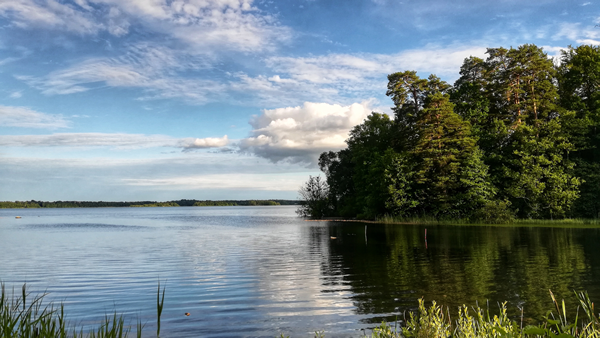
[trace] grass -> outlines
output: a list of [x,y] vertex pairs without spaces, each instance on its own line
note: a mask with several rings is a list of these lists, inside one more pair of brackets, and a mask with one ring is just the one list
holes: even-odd
[[[401,326],[397,321],[393,326],[385,322],[372,329],[370,338],[600,338],[600,322],[596,313],[594,307],[586,292],[574,293],[580,303],[574,316],[568,317],[564,301],[558,302],[550,290],[550,295],[556,310],[548,311],[543,322],[538,325],[524,325],[522,315],[520,320],[513,320],[507,314],[506,302],[499,305],[499,314],[491,315],[489,309],[483,309],[478,306],[470,307],[464,305],[458,309],[458,315],[453,319],[450,314],[450,308],[437,305],[434,301],[430,306],[426,306],[424,300],[420,299],[417,311],[404,316],[405,325]],[[321,338],[325,336],[323,332],[315,332],[315,338]],[[283,333],[280,337],[287,338]]]
[[[523,316],[516,320],[511,318],[507,314],[506,302],[499,305],[499,314],[491,315],[489,309],[483,309],[478,306],[471,307],[461,306],[453,320],[449,307],[438,306],[434,301],[430,306],[426,306],[424,300],[420,298],[417,311],[404,315],[404,326],[396,322],[393,326],[385,322],[371,330],[371,338],[600,338],[600,320],[593,303],[586,292],[574,292],[579,304],[575,315],[568,316],[564,301],[558,302],[550,290],[550,296],[555,308],[547,312],[542,322],[537,325],[524,325]],[[4,284],[0,283],[1,287],[0,298],[0,338],[127,338],[132,332],[130,327],[125,325],[123,316],[116,313],[104,317],[95,328],[84,332],[83,328],[72,324],[65,319],[63,303],[56,307],[53,303],[44,305],[43,301],[46,293],[31,297],[24,284],[19,295],[13,288],[11,295],[7,292]],[[157,338],[160,334],[160,320],[164,304],[165,288],[161,290],[159,281],[157,296]],[[141,338],[143,326],[138,320],[136,327],[136,336]],[[325,338],[324,331],[316,331],[314,338]],[[281,334],[281,338],[289,337]]]
[[558,219],[554,220],[538,219],[516,219],[510,222],[504,223],[486,223],[479,221],[471,221],[467,219],[438,219],[432,216],[412,217],[402,217],[387,215],[377,218],[376,222],[384,224],[425,224],[458,225],[486,225],[503,226],[554,227],[595,227],[600,226],[600,219]]
[[439,219],[432,216],[410,217],[403,217],[387,215],[376,218],[376,222],[386,224],[444,224],[453,225],[472,224],[476,224],[466,219]]
[[[477,306],[470,308],[464,305],[459,308],[458,317],[453,321],[450,316],[450,311],[434,303],[429,307],[425,306],[424,301],[420,299],[417,313],[409,313],[409,318],[405,318],[406,326],[399,328],[383,323],[373,330],[371,337],[382,338],[440,338],[444,337],[461,338],[547,338],[600,338],[600,322],[594,310],[594,305],[589,298],[586,292],[575,292],[579,305],[575,315],[568,318],[564,301],[558,302],[550,290],[550,295],[557,313],[548,310],[543,322],[538,325],[528,325],[524,327],[522,316],[520,321],[513,320],[506,315],[506,303],[501,304],[499,314],[491,316],[489,310],[485,310]],[[583,312],[580,317],[580,309]]]
[[[96,328],[84,332],[84,328],[73,324],[65,319],[64,304],[56,305],[51,302],[44,305],[44,299],[47,293],[32,296],[27,290],[26,284],[23,285],[20,293],[16,293],[14,288],[11,293],[7,292],[4,283],[0,283],[0,338],[84,338],[125,338],[132,334],[131,327],[126,325],[123,316],[115,313],[106,316],[97,324]],[[162,300],[160,296],[161,291],[159,282],[157,298],[157,319],[158,323],[157,338],[160,333],[160,319],[164,305],[165,287],[162,291]],[[139,320],[136,325],[136,336],[140,338],[144,326]]]

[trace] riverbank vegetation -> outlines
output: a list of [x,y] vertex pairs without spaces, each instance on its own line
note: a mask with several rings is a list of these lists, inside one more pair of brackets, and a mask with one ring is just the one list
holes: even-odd
[[[593,338],[600,337],[600,321],[593,304],[585,292],[575,292],[579,305],[575,314],[568,316],[564,300],[559,303],[551,292],[549,293],[556,309],[547,312],[542,322],[537,325],[525,323],[522,314],[519,321],[515,320],[507,315],[507,302],[500,304],[498,314],[491,314],[490,309],[483,309],[477,305],[472,307],[464,305],[458,308],[458,312],[440,306],[434,301],[431,306],[426,306],[423,299],[419,299],[417,311],[404,313],[404,325],[390,325],[384,322],[371,330],[371,338],[440,338],[451,337],[456,338],[499,337],[522,338]],[[56,305],[52,303],[44,304],[44,298],[47,294],[38,295],[31,298],[24,284],[20,294],[13,292],[9,294],[6,290],[5,285],[1,283],[0,306],[0,337],[13,338],[40,338],[44,337],[61,338],[71,337],[106,338],[125,338],[132,334],[132,326],[126,326],[124,317],[115,313],[104,317],[95,328],[83,328],[69,322],[65,314],[64,304]],[[156,302],[157,318],[157,326],[156,337],[160,337],[161,325],[160,320],[164,306],[165,288],[161,289],[159,283]],[[136,325],[135,337],[142,337],[143,325],[139,320]],[[314,333],[316,337],[325,337],[324,331]],[[450,314],[454,312],[454,320]]]
[[552,60],[541,48],[534,45],[524,45],[517,48],[487,48],[487,59],[471,57],[464,60],[458,80],[452,86],[432,74],[426,79],[418,76],[416,71],[407,71],[390,74],[387,93],[394,103],[392,118],[384,114],[372,113],[363,123],[351,129],[345,150],[323,152],[318,161],[325,178],[311,177],[299,192],[303,201],[298,211],[301,216],[316,217],[339,216],[348,218],[373,219],[387,215],[404,219],[462,220],[471,222],[506,223],[521,219],[599,218],[600,209],[600,46],[583,45],[563,51],[560,60]]
[[558,302],[551,291],[550,294],[556,311],[548,311],[542,322],[537,325],[525,324],[522,315],[519,321],[511,319],[507,314],[507,302],[500,304],[499,313],[495,315],[490,314],[490,308],[484,309],[478,306],[469,307],[464,305],[458,309],[458,315],[452,319],[450,309],[440,306],[433,302],[431,306],[427,307],[422,299],[419,300],[418,310],[409,314],[405,319],[404,327],[393,326],[383,323],[373,330],[372,337],[383,338],[432,338],[436,337],[471,338],[503,337],[520,338],[534,337],[565,338],[595,338],[600,336],[600,323],[593,304],[585,292],[575,293],[580,304],[575,314],[571,313],[568,317],[564,301]]
[[[496,218],[487,221],[483,221],[479,219],[438,219],[430,216],[416,217],[404,217],[398,216],[385,215],[377,217],[373,223],[388,224],[421,224],[425,225],[430,224],[461,225],[470,225],[493,224],[500,225],[504,224],[513,226],[516,225],[524,226],[559,227],[596,227],[600,225],[600,219],[596,218],[585,218],[587,219],[577,218],[549,219],[517,219],[513,218],[501,219]],[[372,222],[363,220],[354,220],[357,222]]]
[[[64,304],[56,305],[52,303],[44,304],[44,299],[47,295],[46,293],[32,297],[27,290],[26,283],[22,286],[20,295],[13,288],[12,293],[7,292],[4,283],[0,283],[0,338],[84,338],[127,338],[132,332],[131,326],[126,326],[124,317],[115,312],[111,315],[107,315],[93,328],[86,328],[75,325],[67,320],[64,310]],[[157,328],[156,337],[160,337],[160,320],[164,304],[165,288],[163,288],[161,298],[161,288],[159,282],[157,294]],[[136,337],[142,337],[142,330],[145,325],[138,321],[136,325]]]
[[5,208],[74,208],[115,207],[168,207],[191,206],[254,206],[277,205],[296,205],[300,201],[290,200],[223,200],[219,201],[203,200],[191,200],[183,199],[179,200],[165,202],[147,201],[121,202],[97,201],[53,201],[51,202],[30,200],[32,201],[0,201],[0,209]]

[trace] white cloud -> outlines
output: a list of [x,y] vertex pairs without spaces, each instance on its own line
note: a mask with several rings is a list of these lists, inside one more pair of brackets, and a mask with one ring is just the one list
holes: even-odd
[[25,147],[108,147],[120,149],[132,149],[162,147],[170,147],[187,149],[192,148],[208,148],[221,147],[226,145],[227,137],[219,138],[189,139],[179,139],[168,136],[162,135],[127,134],[123,133],[57,133],[49,135],[0,135],[0,146]]
[[[0,185],[5,189],[0,189],[0,200],[115,200],[144,200],[150,198],[154,200],[165,200],[186,198],[209,199],[240,199],[295,198],[297,189],[301,186],[308,176],[317,174],[300,166],[287,163],[273,164],[264,159],[236,154],[190,153],[177,152],[156,158],[122,159],[99,157],[71,159],[60,156],[45,158],[7,157],[0,156]],[[115,190],[119,192],[118,197],[114,196]]]
[[2,106],[0,104],[0,126],[30,128],[53,129],[66,128],[70,127],[70,121],[66,120],[62,115],[52,115],[39,112],[26,107]]
[[429,45],[423,48],[404,51],[396,54],[333,54],[311,57],[271,57],[266,60],[266,64],[274,75],[268,77],[263,75],[251,77],[244,73],[236,74],[238,81],[231,84],[231,90],[245,93],[250,92],[254,93],[253,98],[258,100],[261,104],[273,106],[295,104],[300,101],[341,102],[349,103],[361,98],[379,96],[386,92],[387,74],[407,70],[417,70],[423,76],[432,73],[451,81],[458,77],[460,67],[466,57],[473,56],[485,57],[486,48],[482,46],[458,46],[442,47]]
[[552,37],[553,40],[567,39],[568,40],[575,41],[578,43],[585,43],[582,41],[593,39],[600,39],[600,30],[592,26],[583,26],[579,23],[570,23],[564,22],[559,25],[556,33]]
[[72,4],[50,0],[12,0],[0,2],[0,15],[11,20],[14,25],[23,28],[38,28],[58,30],[81,34],[96,34],[101,31],[106,31],[115,36],[122,36],[128,34],[131,26],[136,25],[153,32],[173,37],[197,49],[209,49],[214,52],[221,50],[258,51],[272,47],[275,42],[290,39],[290,29],[278,25],[274,17],[266,15],[253,6],[251,0],[185,0],[167,1],[157,0],[153,1],[143,0],[75,0]]
[[305,102],[303,106],[264,110],[262,114],[253,118],[250,123],[254,129],[251,136],[240,141],[239,145],[242,150],[250,152],[275,162],[285,160],[292,162],[301,162],[314,165],[320,153],[324,151],[341,149],[345,147],[345,141],[351,128],[360,123],[371,113],[371,101],[343,106],[334,104]]
[[20,58],[14,57],[6,57],[8,58],[1,59],[0,62],[0,66],[2,66],[9,63],[19,60],[20,60]]
[[153,179],[124,179],[123,184],[133,186],[146,186],[178,190],[203,189],[221,189],[244,190],[290,191],[297,191],[299,186],[304,178],[305,174],[298,175],[280,174],[254,174],[238,173],[234,175],[230,174],[214,174],[180,177],[176,177]]
[[577,40],[577,43],[582,44],[589,45],[593,45],[597,46],[600,45],[600,40],[588,39],[580,39],[582,40]]
[[435,73],[441,76],[452,76],[457,73],[465,58],[471,56],[484,56],[486,48],[482,46],[458,46],[442,47],[430,45],[420,49],[409,50],[394,54],[331,54],[324,56],[304,58],[274,57],[269,59],[268,63],[274,71],[287,73],[291,79],[313,83],[334,83],[360,81],[368,78],[377,77],[399,71],[410,69],[428,73]]
[[73,6],[52,0],[41,1],[31,0],[12,0],[0,2],[0,16],[12,19],[13,24],[22,28],[41,28],[61,30],[82,34],[96,33],[103,28],[101,24],[96,22],[94,17],[89,13],[83,12]]
[[221,95],[225,85],[214,80],[199,78],[187,78],[181,73],[207,68],[209,63],[205,58],[175,51],[165,47],[153,46],[146,44],[139,44],[130,47],[122,57],[114,58],[100,58],[90,59],[61,70],[54,71],[43,77],[17,76],[17,78],[40,90],[46,95],[71,94],[90,90],[101,83],[111,87],[123,87],[140,88],[146,90],[147,95],[141,98],[180,98],[193,103],[205,103],[214,100]]
[[227,135],[225,135],[221,138],[201,138],[203,139],[197,138],[188,138],[181,141],[180,144],[184,149],[184,151],[187,150],[199,149],[224,147],[228,145],[229,141]]
[[12,92],[9,96],[11,98],[21,98],[22,96],[22,92],[18,91],[14,91],[16,92]]

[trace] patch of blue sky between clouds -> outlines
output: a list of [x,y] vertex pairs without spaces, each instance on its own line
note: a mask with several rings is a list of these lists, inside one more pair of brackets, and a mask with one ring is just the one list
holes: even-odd
[[144,0],[14,0],[0,3],[0,161],[3,187],[19,187],[15,189],[2,189],[0,200],[27,199],[119,199],[110,194],[118,188],[123,199],[210,198],[296,198],[296,190],[310,174],[316,174],[315,161],[320,151],[341,149],[350,129],[372,110],[389,113],[391,102],[385,95],[387,74],[414,68],[422,77],[434,73],[451,83],[456,79],[463,59],[472,55],[485,57],[485,48],[536,43],[556,58],[567,45],[600,43],[600,4],[596,1],[460,1],[424,0],[415,2],[384,0],[293,0],[289,1],[249,0],[169,0],[149,2]]

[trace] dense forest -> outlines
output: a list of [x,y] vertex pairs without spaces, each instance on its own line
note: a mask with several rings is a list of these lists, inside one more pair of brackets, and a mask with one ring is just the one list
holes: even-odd
[[8,201],[0,202],[0,208],[75,208],[86,207],[84,208],[101,207],[168,207],[191,206],[254,206],[277,205],[295,205],[300,202],[293,200],[225,200],[219,201],[187,199],[164,202],[148,201],[124,202],[96,201],[54,201],[50,202],[33,200],[29,201]]
[[465,59],[460,71],[460,76],[453,86],[434,75],[421,79],[414,70],[389,74],[387,94],[393,101],[393,117],[374,112],[362,123],[351,130],[345,149],[321,153],[319,166],[325,177],[311,177],[299,191],[304,201],[298,212],[302,215],[315,217],[332,216],[367,218],[389,215],[400,217],[433,217],[437,219],[465,219],[492,222],[508,221],[514,218],[598,218],[600,210],[600,47],[585,45],[564,50],[560,58],[553,61],[541,48],[534,45],[524,45],[517,48],[488,48],[486,60],[472,56]]

